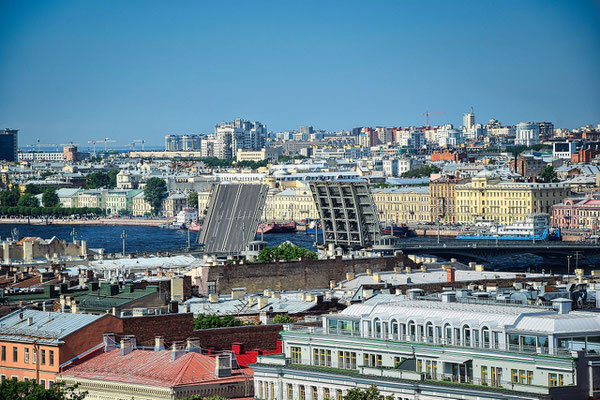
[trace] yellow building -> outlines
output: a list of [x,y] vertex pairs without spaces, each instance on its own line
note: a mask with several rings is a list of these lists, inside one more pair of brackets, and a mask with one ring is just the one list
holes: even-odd
[[457,223],[472,223],[478,219],[492,220],[501,223],[510,223],[520,220],[524,220],[527,214],[538,213],[552,213],[552,206],[561,203],[569,194],[569,190],[563,183],[537,183],[502,181],[493,173],[489,171],[483,171],[472,178],[472,182],[456,186],[456,205]]
[[287,222],[292,220],[299,221],[307,218],[314,219],[318,219],[318,212],[311,193],[309,189],[305,188],[303,189],[287,189],[280,191],[270,191],[267,196],[263,213],[262,219],[266,221]]
[[429,187],[408,187],[404,188],[382,189],[373,189],[372,196],[380,222],[399,224],[417,224],[431,221],[430,202]]
[[152,212],[152,208],[150,204],[145,200],[144,192],[140,192],[139,194],[133,197],[132,202],[132,216],[139,216],[150,215]]

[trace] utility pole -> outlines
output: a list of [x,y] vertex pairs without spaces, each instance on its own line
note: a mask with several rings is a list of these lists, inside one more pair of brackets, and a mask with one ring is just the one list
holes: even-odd
[[581,251],[575,251],[576,267],[577,270],[578,268],[579,255],[581,254]]
[[125,257],[126,251],[126,241],[127,235],[125,230],[124,229],[121,235],[122,241],[122,248],[123,248],[122,252],[122,256]]
[[190,230],[188,225],[187,232],[187,251],[189,252],[191,247],[190,240]]
[[73,243],[77,242],[76,241],[76,236],[77,234],[75,228],[73,228],[71,234],[70,234],[72,237]]
[[570,273],[570,261],[573,256],[572,255],[568,255],[567,257],[568,265],[568,274],[567,274],[569,277]]

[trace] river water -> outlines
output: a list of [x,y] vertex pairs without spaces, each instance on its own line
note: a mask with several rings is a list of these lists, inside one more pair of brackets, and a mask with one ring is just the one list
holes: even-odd
[[[72,240],[72,231],[75,227],[76,239],[87,241],[89,248],[104,248],[107,253],[120,253],[122,249],[122,232],[126,232],[126,252],[151,252],[173,250],[180,250],[186,248],[188,238],[187,231],[167,230],[149,226],[138,226],[50,225],[44,225],[0,224],[0,237],[4,239],[11,236],[13,229],[17,228],[19,238],[27,236],[36,236],[47,239],[54,236],[63,240]],[[550,259],[528,254],[510,254],[489,259],[485,264],[488,268],[507,270],[527,270],[553,272],[566,272],[566,259]],[[270,247],[275,246],[283,242],[288,241],[300,246],[314,250],[315,237],[301,232],[289,234],[272,234],[264,235],[264,239]],[[414,243],[421,243],[425,246],[436,242],[436,237],[412,237],[399,240]],[[587,269],[600,268],[600,260],[596,258],[589,258],[580,260],[580,267]],[[191,243],[196,242],[198,232],[190,232]],[[467,262],[471,260],[458,258],[461,262]],[[574,268],[574,263],[572,259],[571,272]],[[449,240],[442,238],[442,242]]]

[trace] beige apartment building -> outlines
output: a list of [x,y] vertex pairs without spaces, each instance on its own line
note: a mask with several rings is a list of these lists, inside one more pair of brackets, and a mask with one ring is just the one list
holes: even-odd
[[411,187],[384,189],[373,189],[372,196],[380,222],[399,224],[417,224],[431,221],[430,200],[429,187]]

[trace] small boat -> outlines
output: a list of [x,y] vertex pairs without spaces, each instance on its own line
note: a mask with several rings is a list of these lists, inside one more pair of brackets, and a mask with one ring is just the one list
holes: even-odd
[[382,234],[385,235],[391,235],[397,237],[407,237],[409,233],[409,227],[403,224],[399,226],[393,225],[389,225],[382,228]]
[[197,222],[189,222],[191,223],[187,224],[187,228],[189,231],[196,232],[200,231],[202,225]]
[[540,214],[530,214],[526,215],[525,219],[517,221],[511,224],[495,226],[485,229],[479,229],[474,232],[472,232],[457,236],[457,239],[478,240],[519,240],[532,241],[561,240],[561,234],[560,229],[554,229],[549,226],[549,214],[538,213]]
[[296,232],[296,222],[292,220],[292,221],[282,224],[278,224],[273,221],[272,223],[268,224],[259,224],[257,231],[258,234],[264,234],[287,233],[292,233]]
[[185,224],[169,223],[164,223],[166,224],[161,224],[157,226],[162,229],[175,230],[182,230],[186,229]]
[[308,220],[307,218],[305,233],[311,235],[318,234],[322,234],[323,232],[320,222],[317,220]]

